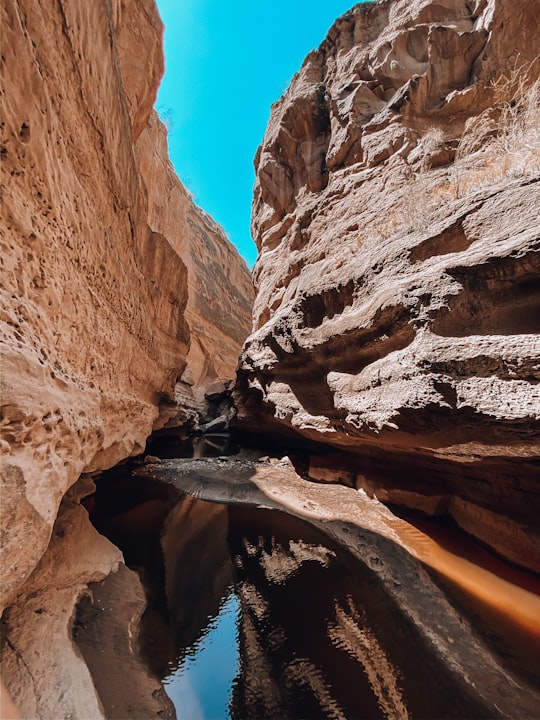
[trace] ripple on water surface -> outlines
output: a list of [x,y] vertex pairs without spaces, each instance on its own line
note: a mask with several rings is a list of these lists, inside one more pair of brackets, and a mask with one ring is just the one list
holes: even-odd
[[240,605],[239,600],[232,588],[220,607],[218,615],[210,620],[206,630],[198,642],[189,648],[182,662],[164,680],[165,689],[177,709],[179,718],[185,717],[191,720],[204,720],[208,718],[230,718],[229,707],[234,683],[239,667],[238,636],[237,627],[240,614]]

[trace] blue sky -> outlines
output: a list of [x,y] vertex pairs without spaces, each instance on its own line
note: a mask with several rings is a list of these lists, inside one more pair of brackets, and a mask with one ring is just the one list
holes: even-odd
[[169,152],[176,171],[199,205],[221,225],[251,267],[256,258],[256,250],[249,232],[252,191],[254,181],[253,158],[264,134],[272,103],[280,97],[307,54],[321,43],[334,20],[355,4],[351,0],[174,0],[156,0],[165,28],[165,51],[166,73],[159,91],[156,107],[169,126]]

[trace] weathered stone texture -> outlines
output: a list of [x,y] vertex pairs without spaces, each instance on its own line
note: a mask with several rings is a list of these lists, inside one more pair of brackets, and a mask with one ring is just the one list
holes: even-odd
[[[6,661],[7,684],[26,716],[59,717],[76,707],[80,717],[98,717],[95,700],[66,699],[62,712],[44,689],[52,674],[44,656],[40,667],[40,644],[49,630],[59,640],[49,648],[50,664],[62,663],[62,687],[69,687],[70,623],[73,604],[86,583],[102,576],[111,563],[97,561],[91,572],[85,563],[87,534],[75,532],[55,539],[58,566],[67,556],[79,558],[79,575],[55,591],[57,616],[33,631],[40,614],[34,615],[25,584],[31,575],[38,593],[55,584],[60,571],[53,562],[48,576],[36,569],[49,544],[62,498],[81,474],[102,470],[143,451],[151,429],[162,426],[174,411],[175,386],[188,368],[187,396],[215,380],[232,380],[241,343],[248,333],[252,290],[248,269],[218,227],[192,202],[167,160],[166,131],[151,109],[163,71],[162,24],[153,0],[59,0],[6,0],[2,5],[2,169],[4,195],[1,215],[2,473],[1,497],[2,559],[1,571],[2,603],[11,622],[8,637],[28,637],[20,660]],[[72,660],[74,693],[86,682],[77,668],[83,663]],[[40,681],[29,685],[25,664]],[[52,596],[47,610],[54,613]]]
[[[2,218],[2,419],[5,455],[2,500],[4,540],[3,586],[5,603],[31,570],[45,549],[62,495],[82,472],[106,468],[141,450],[158,417],[161,400],[174,397],[174,387],[189,361],[195,382],[232,378],[240,345],[247,333],[251,290],[248,270],[219,228],[194,205],[167,161],[165,130],[151,110],[163,68],[161,41],[162,26],[153,1],[88,3],[71,1],[30,3],[9,1],[3,4],[3,115],[2,168],[5,184]],[[24,540],[31,526],[32,542]]]
[[[257,289],[253,332],[243,349],[236,399],[250,427],[285,432],[352,451],[372,460],[368,471],[379,474],[377,487],[385,487],[384,474],[398,478],[408,471],[411,491],[419,478],[447,494],[477,501],[532,526],[540,503],[536,479],[540,436],[539,358],[540,162],[538,75],[540,5],[525,1],[446,2],[393,0],[357,5],[337,21],[318,50],[309,55],[284,96],[273,107],[266,134],[255,160],[257,171],[252,226],[260,251],[254,274]],[[358,476],[364,465],[355,460]],[[436,474],[454,478],[450,484]]]
[[[189,354],[187,359],[188,371],[195,385],[207,385],[217,379],[230,379],[234,377],[240,350],[250,324],[254,291],[250,276],[244,263],[239,260],[237,252],[226,238],[222,230],[207,213],[195,206],[189,194],[179,181],[168,157],[165,127],[153,112],[137,144],[137,156],[149,199],[149,211],[148,222],[153,232],[168,239],[187,267],[188,275],[188,297],[185,315],[191,331]],[[179,227],[184,228],[182,233],[177,232]]]
[[12,698],[22,717],[43,718],[78,717],[105,718],[89,670],[72,642],[71,629],[75,604],[90,582],[96,582],[115,572],[122,563],[122,553],[94,529],[85,510],[79,503],[79,495],[91,492],[92,484],[85,481],[71,489],[62,503],[49,546],[14,603],[7,608],[2,617],[2,677]]

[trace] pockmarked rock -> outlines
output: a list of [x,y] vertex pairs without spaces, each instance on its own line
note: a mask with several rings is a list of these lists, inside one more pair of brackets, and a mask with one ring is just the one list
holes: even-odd
[[2,172],[5,181],[2,216],[2,358],[3,502],[4,556],[2,579],[5,604],[32,570],[47,545],[60,500],[81,473],[107,469],[126,457],[142,453],[150,431],[167,421],[175,406],[175,384],[187,370],[195,387],[233,378],[239,350],[248,331],[252,290],[248,269],[219,227],[196,206],[174,172],[167,155],[166,130],[152,109],[163,70],[162,24],[153,1],[84,3],[72,0],[59,6],[49,2],[38,6],[8,1],[2,8],[3,85]]
[[[70,626],[74,604],[87,585],[112,569],[106,551],[100,560],[94,535],[92,554],[85,543],[91,535],[81,531],[54,536],[62,500],[82,474],[95,474],[143,452],[150,433],[174,419],[178,425],[196,416],[197,399],[213,381],[232,381],[242,341],[248,335],[253,293],[249,271],[219,226],[196,206],[174,172],[167,155],[166,130],[152,109],[163,72],[162,25],[154,0],[32,2],[9,0],[2,4],[2,118],[1,165],[3,197],[0,225],[1,286],[0,296],[2,475],[0,499],[2,538],[1,605],[10,621],[7,637],[19,650],[3,664],[3,679],[24,717],[101,716],[90,677],[71,645]],[[48,626],[26,586],[30,577],[39,596],[52,592],[45,611],[51,615]],[[67,556],[81,560],[62,588],[56,587]],[[59,667],[56,697],[51,667]],[[47,561],[52,569],[46,575],[38,571]],[[55,639],[41,655],[40,643]],[[88,514],[79,504],[79,523]],[[53,544],[58,567],[50,560]]]

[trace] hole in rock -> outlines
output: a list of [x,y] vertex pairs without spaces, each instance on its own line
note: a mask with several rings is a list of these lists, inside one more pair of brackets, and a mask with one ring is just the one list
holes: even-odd
[[473,268],[462,267],[449,270],[449,274],[455,277],[464,289],[450,300],[450,311],[436,317],[433,323],[433,331],[441,336],[462,337],[470,335],[510,335],[536,333],[540,332],[540,287],[538,254],[532,253],[519,258],[505,258]]
[[19,133],[19,137],[22,142],[27,143],[29,142],[30,138],[30,130],[29,125],[25,122],[24,121],[21,125]]
[[457,253],[468,249],[475,239],[474,237],[468,238],[465,232],[461,221],[457,221],[452,227],[446,229],[444,233],[436,236],[427,238],[411,250],[410,257],[410,261],[414,263],[423,261],[434,256],[445,255],[451,253]]

